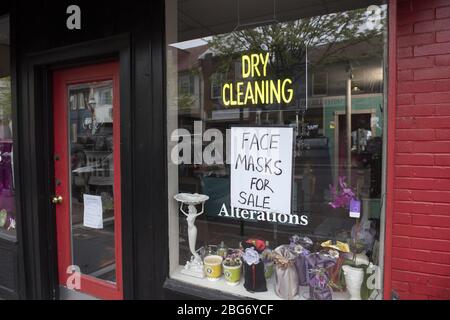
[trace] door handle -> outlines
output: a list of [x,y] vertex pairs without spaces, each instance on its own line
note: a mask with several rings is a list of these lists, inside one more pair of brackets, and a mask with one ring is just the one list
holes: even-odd
[[55,195],[52,199],[52,203],[55,204],[61,204],[63,200],[62,196],[60,195]]

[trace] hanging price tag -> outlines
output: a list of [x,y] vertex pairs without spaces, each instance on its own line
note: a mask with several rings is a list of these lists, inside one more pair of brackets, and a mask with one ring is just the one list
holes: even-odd
[[361,203],[359,200],[353,199],[350,202],[350,217],[353,218],[360,218],[361,212]]

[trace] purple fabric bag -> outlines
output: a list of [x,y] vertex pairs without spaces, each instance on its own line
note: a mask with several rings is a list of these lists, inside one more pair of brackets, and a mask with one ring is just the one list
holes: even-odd
[[291,246],[291,251],[293,251],[296,257],[295,260],[294,265],[297,272],[298,278],[298,285],[301,286],[307,286],[308,284],[308,265],[306,257],[310,254],[310,252],[302,247],[298,245],[294,247]]
[[292,251],[289,246],[283,245],[278,247],[273,251],[274,255],[275,271],[275,277],[276,281],[275,286],[275,292],[280,298],[292,300],[298,293],[298,276],[294,265],[296,256]]
[[307,259],[306,261],[307,253],[305,252],[301,252],[297,257],[295,261],[295,267],[297,271],[299,283],[299,286],[307,286],[308,284],[308,268]]
[[328,284],[329,278],[325,270],[326,269],[317,269],[311,270],[311,277],[309,286],[310,296],[310,300],[332,300],[332,292],[331,288]]
[[336,259],[330,255],[319,252],[314,253],[310,254],[306,257],[306,261],[308,269],[308,282],[310,289],[310,299],[315,300],[332,300],[332,291],[330,286],[328,285],[330,277],[328,273],[327,269],[335,265],[336,263]]
[[305,249],[310,250],[313,245],[313,241],[310,238],[306,237],[301,237],[298,235],[294,235],[290,237],[290,244],[291,248],[293,246],[299,245],[303,247]]
[[290,239],[290,246],[291,250],[295,253],[296,257],[295,262],[295,268],[297,272],[298,278],[299,286],[306,286],[309,284],[308,279],[308,265],[306,257],[310,254],[309,250],[313,244],[312,240],[306,237],[301,237],[297,235],[293,235]]
[[321,252],[314,252],[316,253],[309,254],[306,259],[308,264],[308,268],[311,269],[316,269],[320,268],[327,269],[331,267],[336,264],[336,258],[335,258],[328,254]]

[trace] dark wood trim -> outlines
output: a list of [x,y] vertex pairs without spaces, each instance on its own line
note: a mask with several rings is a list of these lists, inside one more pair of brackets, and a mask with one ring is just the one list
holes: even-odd
[[165,70],[164,54],[165,50],[164,33],[164,1],[150,1],[151,18],[147,18],[134,34],[132,47],[134,60],[132,64],[133,83],[132,94],[135,110],[133,121],[133,140],[134,154],[132,174],[135,179],[133,194],[133,209],[135,225],[134,233],[135,239],[135,257],[134,261],[136,270],[135,277],[135,297],[139,299],[163,299],[163,284],[166,279],[168,271],[168,226],[166,170],[167,170],[165,80],[164,76]]
[[134,221],[132,196],[134,187],[134,181],[131,173],[133,168],[133,149],[132,117],[134,110],[131,92],[132,81],[130,68],[131,64],[131,50],[130,48],[131,42],[128,36],[126,47],[122,48],[119,53],[120,69],[120,94],[121,116],[120,122],[121,130],[121,147],[122,201],[122,266],[123,280],[122,282],[124,299],[130,299],[134,298],[134,284],[135,280],[134,273],[134,261],[135,257],[134,252]]
[[157,255],[152,257],[154,266],[153,270],[154,274],[153,285],[154,289],[153,298],[158,299],[164,298],[163,286],[168,276],[169,266],[168,204],[167,165],[169,160],[167,156],[167,112],[166,89],[166,63],[165,16],[165,1],[154,1],[153,4],[154,19],[152,19],[150,27],[152,31],[150,40],[151,46],[152,93],[152,128],[153,126],[151,146],[156,152],[152,154],[152,168],[161,168],[161,170],[153,170],[152,175],[152,188],[151,193],[153,197],[151,203],[157,203],[152,213],[154,230],[154,242]]
[[10,0],[3,0],[1,4],[0,5],[0,16],[7,14],[9,14],[11,11],[12,5]]
[[20,113],[19,108],[19,103],[18,90],[19,86],[18,82],[19,78],[19,63],[17,57],[17,27],[16,23],[18,11],[15,3],[10,5],[9,17],[10,19],[10,46],[11,68],[12,112],[12,122],[13,140],[14,156],[16,160],[13,168],[15,179],[15,198],[16,220],[16,243],[15,248],[17,251],[16,256],[17,262],[15,270],[17,274],[13,275],[17,280],[17,297],[13,298],[22,298],[26,297],[26,280],[24,262],[25,264],[23,242],[20,240],[25,237],[26,233],[23,228],[22,216],[23,208],[22,193],[21,166],[21,152],[20,147],[22,139],[22,134],[19,130],[19,117]]
[[[39,15],[49,16],[64,8],[66,1],[53,6],[42,7],[38,4],[32,5],[35,11],[22,13],[17,24],[19,38],[18,57],[18,116],[20,143],[20,183],[24,186],[20,227],[23,232],[18,241],[23,249],[23,275],[25,287],[23,297],[31,299],[54,299],[58,296],[54,210],[49,202],[53,184],[53,170],[50,159],[53,138],[50,109],[51,85],[49,81],[52,70],[120,58],[121,106],[122,231],[123,259],[123,286],[125,299],[157,299],[163,297],[163,284],[166,279],[168,270],[168,252],[166,162],[166,127],[164,65],[165,44],[164,39],[164,0],[135,3],[120,3],[114,8],[109,7],[103,19],[95,19],[94,15],[107,0],[97,3],[83,2],[84,10],[89,10],[90,14],[86,14],[86,28],[78,32],[69,32],[58,25],[65,22],[60,17],[44,22],[39,30],[30,30],[20,23],[33,23]],[[18,0],[20,9],[30,4]],[[83,39],[92,39],[82,43]]]

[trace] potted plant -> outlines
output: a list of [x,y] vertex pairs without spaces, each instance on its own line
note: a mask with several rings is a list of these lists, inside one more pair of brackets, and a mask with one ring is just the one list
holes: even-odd
[[224,277],[228,285],[234,286],[239,284],[241,276],[242,263],[241,256],[241,252],[237,250],[235,251],[234,251],[225,258],[222,264],[223,267]]
[[[345,176],[340,176],[337,185],[330,185],[331,202],[329,202],[329,206],[336,210],[338,209],[342,209],[349,213],[350,210],[350,216],[352,217],[352,207],[352,203],[355,204],[359,213],[353,226],[351,232],[351,239],[348,241],[352,251],[355,253],[361,253],[366,247],[365,241],[368,237],[368,241],[370,241],[370,237],[374,236],[368,233],[366,225],[366,217],[360,218],[360,203],[356,196],[356,193],[352,187],[347,184]],[[335,244],[336,240],[335,238],[331,241]]]

